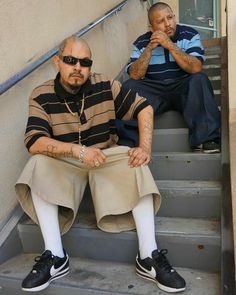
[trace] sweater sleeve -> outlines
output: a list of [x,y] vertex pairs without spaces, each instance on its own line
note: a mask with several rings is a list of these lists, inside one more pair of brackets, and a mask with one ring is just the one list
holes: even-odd
[[127,87],[121,85],[118,81],[114,80],[112,83],[112,89],[113,97],[115,105],[116,118],[119,119],[126,120],[130,120],[136,118],[137,118],[138,113],[143,109],[149,105],[148,101],[143,97],[139,96],[136,92],[131,89],[127,89]]
[[29,150],[31,146],[35,143],[37,139],[43,136],[50,137],[51,137],[52,134],[52,130],[50,122],[50,117],[45,110],[41,104],[37,101],[39,97],[35,97],[33,92],[29,99],[29,114],[25,133],[24,140],[26,146],[28,150]]

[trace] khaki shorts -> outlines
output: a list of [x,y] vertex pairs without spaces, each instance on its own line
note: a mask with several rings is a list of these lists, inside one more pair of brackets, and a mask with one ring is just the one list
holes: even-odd
[[98,167],[93,168],[89,168],[75,159],[69,158],[57,159],[38,154],[31,157],[26,165],[15,186],[18,199],[23,209],[30,217],[34,222],[38,223],[37,217],[31,197],[31,191],[46,201],[53,204],[59,205],[59,222],[62,235],[69,230],[73,223],[77,214],[79,206],[81,202],[87,182],[89,182],[91,192],[94,205],[97,222],[97,226],[104,231],[113,232],[119,232],[134,229],[135,226],[131,210],[138,204],[140,198],[149,194],[153,194],[154,208],[155,214],[160,206],[160,195],[157,187],[148,166],[144,166],[133,168],[128,167],[128,147],[121,146],[102,150],[107,157],[106,163]]

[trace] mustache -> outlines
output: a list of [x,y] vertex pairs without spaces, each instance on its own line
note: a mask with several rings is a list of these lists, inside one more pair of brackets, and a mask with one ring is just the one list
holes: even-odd
[[84,75],[80,72],[74,72],[69,75],[71,77],[75,77],[84,78]]

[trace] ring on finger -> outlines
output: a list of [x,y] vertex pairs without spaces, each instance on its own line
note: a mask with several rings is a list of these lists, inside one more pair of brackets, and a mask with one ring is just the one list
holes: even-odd
[[99,167],[100,163],[97,161],[95,161],[95,166],[98,167]]

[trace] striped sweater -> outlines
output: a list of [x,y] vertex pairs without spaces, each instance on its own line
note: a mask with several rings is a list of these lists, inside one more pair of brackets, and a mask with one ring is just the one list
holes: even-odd
[[[150,79],[159,80],[175,79],[187,75],[187,72],[183,71],[177,64],[172,56],[169,51],[161,46],[158,46],[152,50],[152,53],[148,68],[145,77]],[[196,30],[190,27],[181,25],[177,25],[176,30],[175,36],[171,38],[174,43],[184,52],[192,56],[197,57],[203,63],[205,59],[204,54],[204,50],[200,40],[200,36]],[[147,32],[139,37],[133,44],[133,48],[131,56],[126,68],[126,70],[129,74],[129,68],[132,63],[138,59],[150,41],[150,38],[152,34],[151,32]]]
[[72,112],[78,114],[81,108],[82,100],[84,96],[84,110],[80,118],[81,144],[88,146],[95,146],[102,149],[110,147],[116,144],[118,140],[115,125],[115,119],[130,120],[137,117],[138,113],[144,108],[149,105],[146,99],[140,96],[131,90],[124,90],[118,81],[109,79],[103,75],[93,73],[87,81],[81,88],[78,94],[74,95],[70,94],[64,90],[59,81],[60,75],[58,74],[55,80],[48,81],[34,89],[29,99],[29,115],[24,140],[28,150],[39,137],[46,136],[63,142],[78,143],[79,137],[79,120],[78,115],[74,116],[70,113],[65,103],[65,100]]

